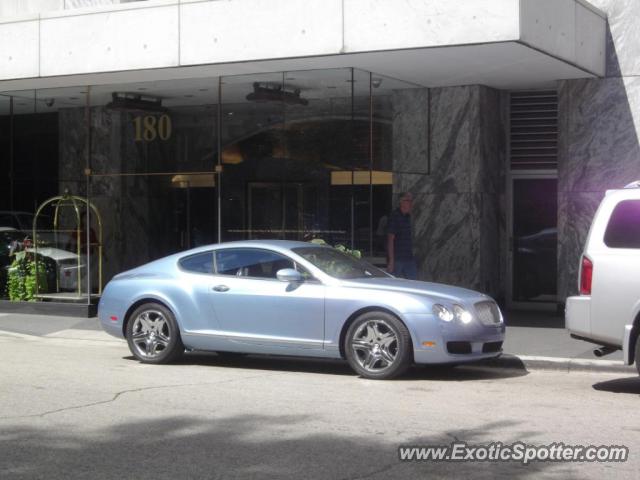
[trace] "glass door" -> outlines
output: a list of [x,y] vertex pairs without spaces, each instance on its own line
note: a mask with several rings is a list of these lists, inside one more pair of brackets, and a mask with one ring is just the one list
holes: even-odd
[[557,301],[557,176],[553,173],[537,173],[528,175],[524,174],[513,175],[510,184],[511,211],[510,220],[508,298],[511,307],[544,308],[554,309]]
[[272,183],[250,182],[249,187],[249,238],[264,239],[277,239],[302,240],[303,231],[303,189],[301,184],[293,183]]

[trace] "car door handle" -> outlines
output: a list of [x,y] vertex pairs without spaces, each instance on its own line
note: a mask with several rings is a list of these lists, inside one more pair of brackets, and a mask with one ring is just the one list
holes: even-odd
[[214,286],[212,289],[217,292],[225,292],[229,290],[229,287],[225,285],[216,285],[218,286]]

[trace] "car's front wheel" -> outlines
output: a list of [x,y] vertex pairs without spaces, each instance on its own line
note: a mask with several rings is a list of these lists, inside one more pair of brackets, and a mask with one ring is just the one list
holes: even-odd
[[126,335],[129,347],[134,356],[143,362],[157,364],[170,362],[182,354],[184,350],[176,320],[172,312],[164,306],[156,303],[146,303],[137,308],[131,316],[126,328]]
[[379,311],[372,311],[360,315],[349,327],[345,336],[344,352],[348,362],[357,373],[366,378],[373,379],[391,379],[404,373],[411,363],[412,357],[411,337],[405,325],[396,317],[388,313]]

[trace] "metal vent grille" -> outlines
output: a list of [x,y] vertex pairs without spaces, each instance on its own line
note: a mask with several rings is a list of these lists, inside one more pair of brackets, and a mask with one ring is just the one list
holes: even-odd
[[510,97],[510,157],[511,169],[557,169],[558,105],[558,99],[556,90],[549,91],[527,91],[511,92]]

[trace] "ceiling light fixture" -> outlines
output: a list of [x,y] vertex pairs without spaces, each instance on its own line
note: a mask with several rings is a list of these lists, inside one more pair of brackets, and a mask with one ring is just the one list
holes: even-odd
[[112,101],[105,108],[117,110],[135,110],[146,111],[167,112],[166,108],[162,106],[162,98],[154,96],[128,92],[112,92]]
[[301,89],[285,89],[282,85],[257,82],[253,83],[254,91],[246,96],[246,100],[257,102],[280,102],[291,105],[308,105],[308,100],[300,97]]

